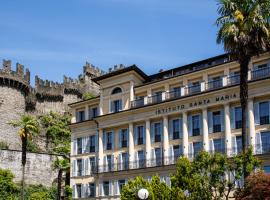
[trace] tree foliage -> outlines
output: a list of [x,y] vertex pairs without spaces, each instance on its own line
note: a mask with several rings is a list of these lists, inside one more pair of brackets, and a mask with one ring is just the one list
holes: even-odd
[[259,171],[252,174],[246,179],[246,183],[244,188],[236,193],[236,200],[253,200],[270,199],[270,174],[266,174],[261,171]]
[[247,152],[237,155],[231,158],[227,158],[226,155],[217,153],[212,154],[202,151],[191,161],[185,157],[180,157],[176,164],[176,172],[171,177],[171,186],[167,186],[164,182],[160,182],[159,177],[155,176],[153,177],[151,182],[146,181],[142,177],[138,177],[133,180],[130,180],[126,186],[123,189],[121,193],[121,199],[128,200],[137,199],[137,193],[139,189],[146,188],[150,194],[149,199],[187,199],[194,200],[201,199],[208,200],[217,199],[215,200],[224,199],[228,199],[232,195],[232,191],[238,190],[241,191],[241,185],[244,174],[243,167],[245,164],[248,174],[252,173],[255,169],[260,167],[260,161],[254,157],[252,153],[252,149],[248,149]]
[[0,169],[0,199],[15,199],[15,195],[16,197],[19,193],[19,189],[15,183],[13,182],[14,176],[9,170]]
[[83,100],[89,100],[96,97],[95,96],[94,94],[90,92],[87,92],[83,94]]

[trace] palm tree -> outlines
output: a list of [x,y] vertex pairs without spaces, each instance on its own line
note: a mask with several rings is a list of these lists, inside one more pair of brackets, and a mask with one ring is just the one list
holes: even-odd
[[40,126],[38,121],[35,117],[28,115],[22,115],[20,119],[17,121],[12,121],[8,124],[10,124],[15,127],[19,127],[19,129],[18,133],[22,143],[22,200],[24,200],[24,196],[25,178],[25,166],[26,162],[27,146],[28,140],[32,140],[33,136],[34,136],[40,133]]
[[224,46],[224,50],[229,53],[231,57],[239,62],[240,66],[240,99],[242,110],[242,148],[245,153],[247,146],[247,140],[246,142],[247,134],[246,121],[247,111],[248,89],[248,66],[252,57],[267,51],[270,49],[270,0],[218,0],[218,12],[220,16],[216,22],[217,26],[220,28],[217,37],[217,43],[222,43]]
[[57,157],[57,158],[54,163],[53,168],[58,170],[57,187],[57,200],[60,200],[61,198],[61,190],[62,180],[63,172],[69,172],[70,166],[70,164],[69,159],[65,158],[60,159],[60,158]]

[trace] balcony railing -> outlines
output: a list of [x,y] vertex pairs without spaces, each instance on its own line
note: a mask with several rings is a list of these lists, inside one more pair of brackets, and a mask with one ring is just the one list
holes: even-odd
[[206,86],[207,90],[212,90],[217,89],[223,87],[223,83],[221,78],[218,80],[214,80],[207,83]]
[[140,98],[138,99],[137,99],[131,102],[131,106],[132,108],[141,107],[145,105],[144,100],[144,98]]
[[228,85],[236,85],[240,83],[240,75],[232,75],[227,77]]
[[166,99],[174,99],[182,97],[181,96],[181,91],[170,91],[166,93]]
[[[101,173],[112,172],[122,171],[136,169],[142,169],[150,167],[157,167],[171,165],[175,164],[179,157],[183,155],[181,152],[178,156],[173,156],[163,157],[165,156],[158,157],[154,159],[143,159],[135,160],[131,162],[128,161],[119,163],[117,162],[109,164],[96,166],[98,165],[91,165],[91,170],[90,175],[95,174]],[[226,154],[230,157],[234,156],[242,152],[242,148],[241,146],[229,149],[221,148],[217,148],[214,150],[209,150],[209,154],[213,154],[217,152],[222,154]],[[258,144],[253,147],[255,155],[270,154],[270,143],[262,141],[262,144]],[[195,152],[197,153],[185,155],[190,159],[194,159],[194,158],[198,153],[197,151]],[[76,176],[83,176],[85,175],[82,171],[78,170],[76,173]]]
[[[149,97],[147,97],[147,101],[143,98],[135,100],[131,102],[131,106],[132,108],[137,107],[141,107],[147,104],[154,104],[159,103],[166,100],[173,99],[177,99],[182,97],[188,95],[198,94],[204,91],[209,91],[218,89],[224,87],[229,86],[236,85],[240,84],[240,76],[241,75],[237,74],[236,75],[232,75],[222,78],[218,80],[210,81],[207,83],[202,82],[199,84],[194,85],[190,86],[182,87],[181,90],[173,91],[166,92],[164,95],[160,93],[161,94],[156,94]],[[252,80],[258,80],[264,78],[270,77],[270,67],[264,67],[266,68],[256,69],[258,70],[249,71],[249,81]]]
[[190,95],[198,93],[202,92],[201,91],[201,84],[197,84],[199,85],[195,85],[187,87],[187,93]]
[[254,80],[260,79],[268,77],[270,77],[270,67],[264,67],[266,68],[262,68],[252,71],[251,74],[251,79]]
[[157,103],[162,102],[163,98],[162,100],[162,94],[157,94],[153,95],[149,97],[148,98],[148,102],[149,104],[153,104]]

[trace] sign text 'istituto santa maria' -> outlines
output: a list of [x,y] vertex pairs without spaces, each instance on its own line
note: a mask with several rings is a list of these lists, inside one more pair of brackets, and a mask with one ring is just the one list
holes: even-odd
[[237,96],[235,93],[230,95],[224,95],[211,98],[204,99],[196,101],[196,100],[189,103],[176,105],[175,106],[171,106],[166,108],[158,108],[156,111],[156,113],[157,115],[164,114],[172,112],[180,111],[185,109],[194,108],[210,104],[211,103],[215,103],[227,101],[238,98],[237,97]]

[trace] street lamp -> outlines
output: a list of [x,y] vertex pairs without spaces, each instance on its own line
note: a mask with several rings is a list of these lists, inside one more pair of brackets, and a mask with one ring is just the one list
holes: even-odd
[[143,188],[138,191],[138,196],[140,200],[146,200],[148,198],[149,194],[148,190]]

